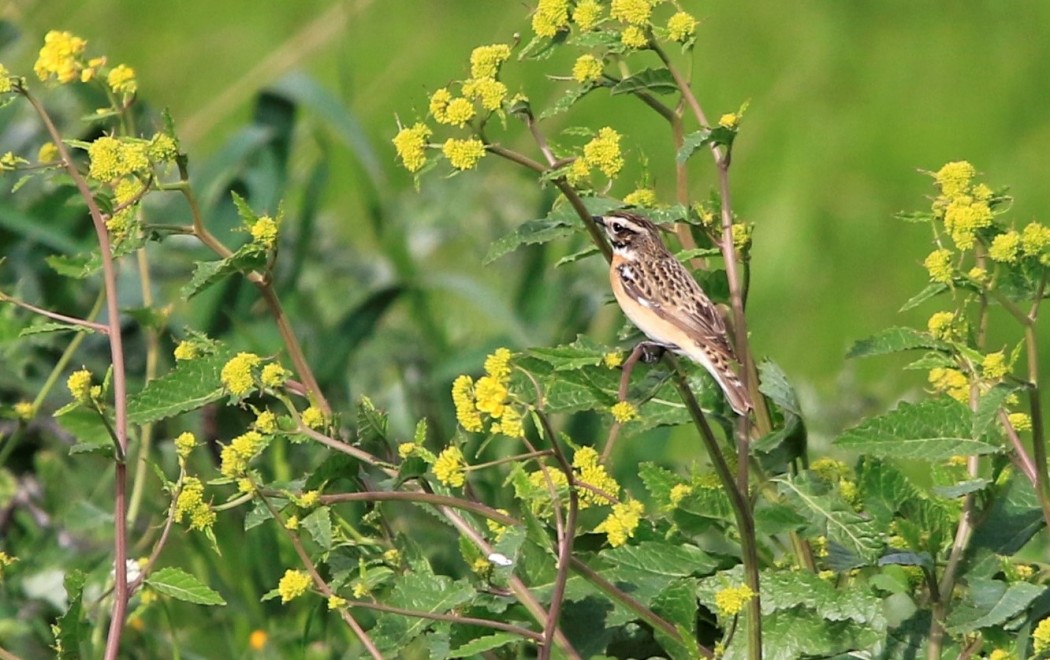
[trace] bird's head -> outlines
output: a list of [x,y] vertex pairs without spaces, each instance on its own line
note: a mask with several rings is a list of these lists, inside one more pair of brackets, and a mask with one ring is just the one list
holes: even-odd
[[615,252],[626,258],[631,260],[642,254],[665,250],[659,235],[659,229],[653,222],[639,215],[626,211],[617,211],[608,215],[592,217],[593,221],[603,227]]

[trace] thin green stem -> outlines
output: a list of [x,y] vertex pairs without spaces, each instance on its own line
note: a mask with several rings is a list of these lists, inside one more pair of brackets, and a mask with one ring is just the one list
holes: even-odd
[[446,507],[469,511],[505,526],[516,526],[522,523],[513,517],[480,503],[459,498],[424,492],[386,491],[364,491],[360,492],[329,494],[320,496],[320,501],[325,504],[334,504],[343,502],[360,501],[374,502],[379,501],[401,501],[432,505],[436,507]]

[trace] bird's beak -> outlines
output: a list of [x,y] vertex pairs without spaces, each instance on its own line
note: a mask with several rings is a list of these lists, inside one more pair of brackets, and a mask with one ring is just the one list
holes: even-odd
[[591,215],[591,220],[600,226],[605,227],[605,222],[603,216],[594,215],[592,217]]

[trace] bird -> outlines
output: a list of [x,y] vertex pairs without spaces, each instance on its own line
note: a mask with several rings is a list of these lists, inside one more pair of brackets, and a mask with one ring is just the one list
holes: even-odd
[[718,309],[687,270],[664,245],[659,235],[659,229],[651,220],[630,211],[616,211],[604,216],[592,216],[592,220],[603,228],[610,241],[613,253],[609,272],[611,287],[618,304],[628,319],[656,345],[687,357],[702,366],[715,379],[731,407],[738,415],[745,416],[754,408],[750,395],[734,369],[736,358],[728,338],[724,319]]

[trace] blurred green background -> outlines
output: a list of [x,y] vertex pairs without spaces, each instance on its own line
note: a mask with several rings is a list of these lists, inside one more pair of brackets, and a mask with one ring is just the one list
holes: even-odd
[[[972,161],[993,187],[1009,184],[1016,199],[1012,212],[1019,222],[1045,218],[1050,199],[1044,156],[1050,149],[1050,126],[1044,104],[1050,97],[1050,5],[1040,2],[973,2],[946,7],[914,2],[850,3],[827,1],[752,4],[714,0],[685,6],[703,20],[693,63],[699,98],[714,117],[751,100],[733,166],[734,209],[756,227],[750,316],[756,350],[780,362],[802,391],[807,407],[815,410],[845,391],[872,398],[877,407],[922,385],[921,373],[902,376],[891,361],[846,365],[842,355],[851,342],[890,324],[922,323],[932,307],[898,316],[897,309],[925,283],[920,263],[930,245],[924,229],[894,221],[894,212],[925,207],[931,182],[916,171],[961,158]],[[396,167],[390,142],[397,116],[408,122],[424,114],[427,91],[463,75],[466,57],[476,44],[510,41],[516,30],[529,35],[524,4],[478,0],[439,2],[147,2],[54,3],[10,0],[2,15],[23,29],[23,38],[4,55],[10,66],[28,69],[44,31],[67,28],[88,39],[93,50],[136,67],[143,99],[170,109],[192,160],[215,152],[248,117],[254,94],[292,72],[304,72],[341,100],[374,148],[386,201],[413,216],[399,218],[415,236],[412,245],[420,269],[487,282],[496,298],[512,294],[499,288],[501,274],[520,254],[480,267],[487,241],[536,213],[537,187],[506,164],[488,158],[478,173],[448,181],[431,174],[418,197],[407,174]],[[339,143],[329,146],[333,170],[321,194],[323,241],[365,256],[377,243],[376,233],[361,220],[366,205],[359,154]],[[570,114],[572,125],[613,125],[627,134],[636,165],[643,153],[659,193],[668,200],[672,190],[667,133],[636,101],[589,98]],[[490,318],[461,302],[449,304],[475,318],[456,335],[488,344],[503,336],[517,347],[550,340]],[[543,78],[556,62],[507,67],[538,107],[559,93],[559,85]],[[712,168],[698,157],[693,196],[703,198],[714,183]],[[627,194],[641,175],[637,166],[623,173],[612,194]],[[440,216],[450,210],[476,218],[461,225],[460,237]],[[597,263],[584,263],[597,289],[604,286]]]

